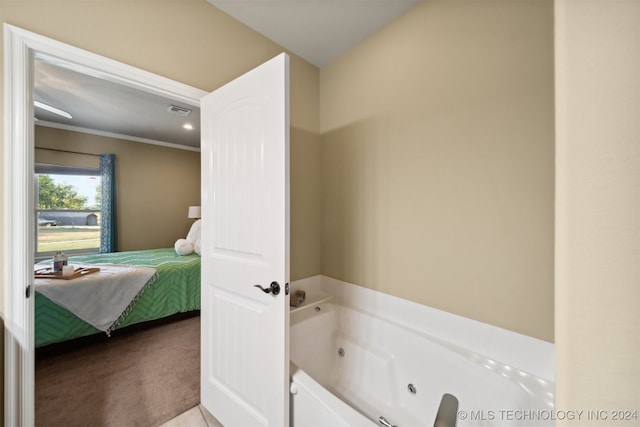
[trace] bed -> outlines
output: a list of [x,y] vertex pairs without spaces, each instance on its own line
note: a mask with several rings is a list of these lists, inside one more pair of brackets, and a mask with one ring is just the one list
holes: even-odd
[[[157,249],[87,255],[69,257],[69,264],[79,264],[100,266],[106,264],[132,265],[155,268],[157,272],[156,280],[144,290],[117,324],[116,329],[147,321],[159,319],[179,313],[185,313],[200,309],[200,258],[199,254],[178,255],[174,247]],[[36,285],[35,300],[35,344],[36,348],[98,333],[104,333],[87,323],[38,292]]]

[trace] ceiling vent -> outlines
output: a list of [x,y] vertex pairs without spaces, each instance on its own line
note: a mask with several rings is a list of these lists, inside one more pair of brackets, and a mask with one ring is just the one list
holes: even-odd
[[186,117],[190,114],[192,110],[186,108],[173,105],[170,105],[168,111],[175,114]]

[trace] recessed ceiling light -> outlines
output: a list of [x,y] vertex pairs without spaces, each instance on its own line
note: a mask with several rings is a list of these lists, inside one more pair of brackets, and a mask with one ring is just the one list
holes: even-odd
[[194,129],[193,125],[189,123],[185,123],[183,126],[183,128],[188,130],[192,130]]

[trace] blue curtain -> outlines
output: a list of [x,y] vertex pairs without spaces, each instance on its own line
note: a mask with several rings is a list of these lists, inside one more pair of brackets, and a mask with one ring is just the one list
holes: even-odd
[[101,210],[101,226],[100,253],[113,252],[117,251],[116,191],[115,182],[115,154],[100,154],[100,167],[102,191]]

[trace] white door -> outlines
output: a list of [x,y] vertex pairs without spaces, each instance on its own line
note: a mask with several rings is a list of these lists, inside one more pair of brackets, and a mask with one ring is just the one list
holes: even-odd
[[[227,427],[259,426],[289,426],[289,291],[289,59],[286,54],[282,54],[203,98],[201,106],[202,139],[201,144],[202,208],[201,403]],[[271,292],[271,283],[280,288]],[[265,294],[256,284],[270,292]]]

